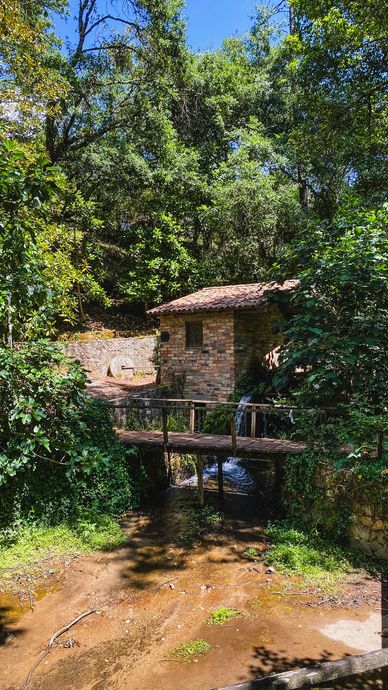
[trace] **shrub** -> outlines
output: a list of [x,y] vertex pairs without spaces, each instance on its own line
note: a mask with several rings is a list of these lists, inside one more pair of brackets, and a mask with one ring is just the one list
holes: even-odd
[[106,405],[93,399],[86,390],[86,377],[78,365],[64,357],[61,349],[46,342],[23,345],[18,351],[0,346],[0,486],[3,500],[0,510],[0,529],[15,527],[26,522],[33,523],[57,524],[82,517],[84,513],[118,515],[137,501],[137,486],[128,471],[128,451],[119,442],[113,429],[111,417]]

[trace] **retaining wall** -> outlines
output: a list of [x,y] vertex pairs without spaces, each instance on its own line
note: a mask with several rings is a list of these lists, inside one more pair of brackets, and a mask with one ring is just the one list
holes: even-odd
[[66,355],[79,361],[81,365],[88,373],[107,376],[110,364],[114,357],[121,356],[131,359],[133,363],[134,372],[152,373],[154,370],[154,366],[151,361],[154,351],[156,343],[156,336],[145,336],[143,337],[115,338],[104,340],[97,340],[85,343],[79,342],[72,342],[64,344]]
[[358,505],[353,506],[353,513],[349,527],[349,537],[352,545],[377,558],[388,561],[388,508],[381,505],[368,504]]

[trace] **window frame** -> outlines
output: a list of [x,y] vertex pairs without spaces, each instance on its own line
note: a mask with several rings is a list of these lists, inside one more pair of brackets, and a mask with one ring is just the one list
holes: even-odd
[[[186,350],[191,349],[203,349],[203,320],[185,320],[185,346]],[[190,327],[195,327],[196,329],[200,329],[200,343],[199,340],[194,344],[190,338]],[[197,337],[193,340],[197,341]]]

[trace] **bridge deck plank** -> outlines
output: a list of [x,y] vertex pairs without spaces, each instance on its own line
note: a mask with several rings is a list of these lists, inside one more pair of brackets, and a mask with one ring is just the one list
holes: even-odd
[[[218,454],[232,451],[232,440],[230,436],[224,435],[212,435],[197,433],[190,433],[168,432],[168,448],[173,451],[191,451],[196,450],[199,454],[207,452]],[[306,447],[304,443],[292,441],[266,438],[237,437],[237,452],[252,455],[271,455],[302,454]],[[127,445],[144,446],[157,446],[162,448],[164,444],[163,433],[155,431],[129,431],[118,429],[117,433],[121,442]]]

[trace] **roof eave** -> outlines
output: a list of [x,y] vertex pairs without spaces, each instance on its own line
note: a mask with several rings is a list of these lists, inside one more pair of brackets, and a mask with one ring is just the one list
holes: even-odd
[[232,306],[218,307],[205,307],[193,309],[168,309],[166,310],[159,307],[146,311],[148,315],[156,317],[165,316],[177,316],[198,314],[219,313],[223,313],[241,311],[255,311],[269,304],[269,300],[263,299],[264,300],[256,305],[249,305],[230,307]]

